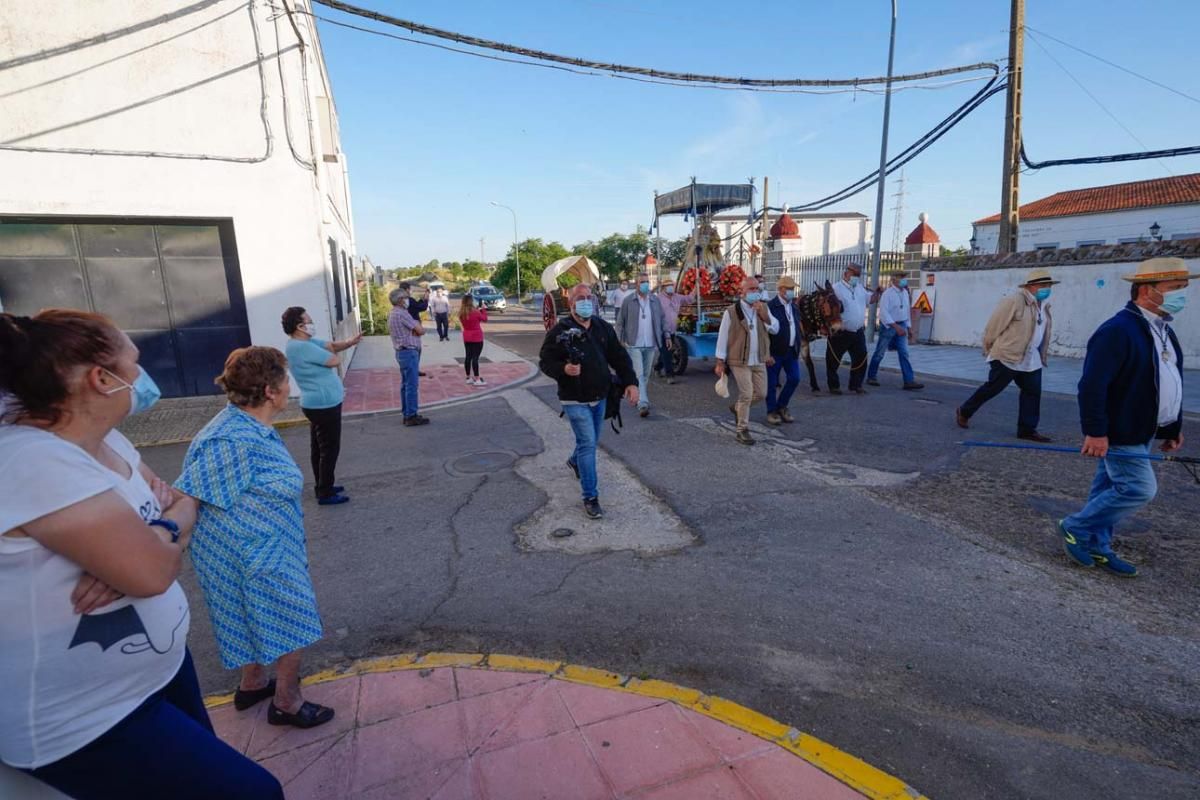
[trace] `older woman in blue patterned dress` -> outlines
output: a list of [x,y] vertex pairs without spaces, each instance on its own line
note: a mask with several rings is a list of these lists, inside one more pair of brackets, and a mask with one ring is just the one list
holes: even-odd
[[[309,573],[301,505],[302,473],[272,425],[273,419],[287,407],[289,384],[286,356],[272,347],[245,347],[232,352],[216,382],[226,393],[231,403],[207,424],[190,445],[176,489],[201,501],[191,547],[191,556],[208,609],[224,667],[241,670],[241,682],[234,701],[240,711],[273,696],[268,712],[269,724],[313,727],[333,719],[333,709],[304,701],[299,686],[300,650],[322,638],[322,626]],[[267,666],[275,663],[276,680],[267,681]]]

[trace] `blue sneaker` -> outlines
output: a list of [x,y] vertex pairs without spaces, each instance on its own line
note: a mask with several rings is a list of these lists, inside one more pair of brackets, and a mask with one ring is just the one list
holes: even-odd
[[318,501],[318,505],[322,506],[343,504],[349,502],[350,498],[346,495],[342,494],[334,494],[327,497],[321,498]]
[[1092,551],[1090,554],[1095,563],[1117,576],[1131,578],[1137,576],[1137,569],[1135,565],[1120,558],[1112,550],[1106,551]]
[[1063,520],[1060,520],[1058,524],[1059,531],[1063,537],[1065,551],[1072,561],[1083,567],[1088,568],[1093,567],[1096,563],[1091,554],[1086,546],[1079,543],[1075,536],[1066,529]]

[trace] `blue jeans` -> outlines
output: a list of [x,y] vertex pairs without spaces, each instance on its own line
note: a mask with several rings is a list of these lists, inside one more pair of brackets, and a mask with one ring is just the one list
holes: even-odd
[[171,798],[175,800],[207,800],[217,798],[236,800],[283,800],[284,794],[278,780],[262,767],[220,740],[214,733],[203,703],[190,653],[186,654],[177,674],[168,685],[150,697],[107,732],[78,751],[52,763],[28,772],[38,779],[79,800],[131,800],[135,798]]
[[[1087,503],[1082,510],[1064,519],[1062,525],[1092,552],[1110,553],[1113,529],[1118,523],[1153,499],[1157,491],[1156,477],[1149,459],[1106,457],[1099,462]],[[1149,454],[1150,444],[1110,446],[1109,453]]]
[[660,361],[659,365],[660,371],[663,375],[669,377],[674,374],[674,368],[673,359],[669,345],[670,338],[670,334],[665,334],[663,344],[658,348]]
[[[767,392],[766,401],[768,414],[787,408],[791,398],[800,382],[800,374],[799,359],[793,355],[781,358],[776,357],[773,365],[767,367]],[[787,378],[783,386],[777,397],[781,373]]]
[[402,403],[402,412],[405,419],[418,415],[419,380],[419,369],[420,351],[415,349],[403,349],[395,351],[396,360],[401,371],[402,385],[401,399]]
[[563,410],[570,423],[574,433],[576,444],[571,460],[579,470],[583,500],[598,497],[598,478],[596,462],[596,452],[602,424],[605,417],[606,400],[602,399],[593,406],[582,404],[568,404],[563,406]]
[[904,384],[914,383],[915,378],[909,357],[907,334],[901,336],[890,326],[882,326],[879,331],[875,349],[869,365],[867,377],[871,381],[877,379],[879,367],[889,346],[894,346],[898,354]]
[[639,394],[638,409],[647,408],[650,404],[648,396],[648,379],[653,367],[653,363],[656,347],[643,347],[627,346],[626,349],[630,356],[634,371],[637,377]]

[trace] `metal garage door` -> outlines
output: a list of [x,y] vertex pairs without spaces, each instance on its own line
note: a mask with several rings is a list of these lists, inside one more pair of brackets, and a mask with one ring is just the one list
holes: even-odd
[[217,394],[213,381],[230,350],[250,344],[245,305],[230,221],[170,221],[119,219],[108,221],[25,220],[0,218],[0,301],[7,312],[29,316],[46,307],[73,307],[105,313],[127,332],[141,351],[141,365],[152,375],[166,397]]

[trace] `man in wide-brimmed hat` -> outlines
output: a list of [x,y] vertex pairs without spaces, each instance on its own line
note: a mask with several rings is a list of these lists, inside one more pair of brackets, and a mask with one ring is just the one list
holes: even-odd
[[1154,439],[1163,440],[1161,451],[1172,452],[1182,448],[1183,353],[1169,321],[1184,309],[1188,282],[1199,274],[1190,274],[1183,259],[1159,257],[1140,262],[1134,274],[1123,277],[1131,283],[1131,302],[1096,330],[1089,341],[1078,397],[1084,441],[1081,453],[1101,458],[1085,508],[1058,523],[1067,553],[1077,563],[1086,567],[1099,566],[1125,578],[1136,575],[1136,566],[1116,556],[1111,547],[1113,528],[1121,521],[1154,498],[1157,488],[1154,471],[1146,456]]
[[1046,269],[1035,269],[1029,272],[1019,289],[1003,298],[991,316],[983,333],[983,353],[990,365],[989,377],[956,412],[956,423],[963,428],[969,427],[968,421],[984,403],[998,395],[1013,381],[1020,390],[1017,438],[1046,443],[1052,439],[1038,432],[1043,367],[1046,365],[1052,324],[1048,301],[1052,286],[1058,283]]

